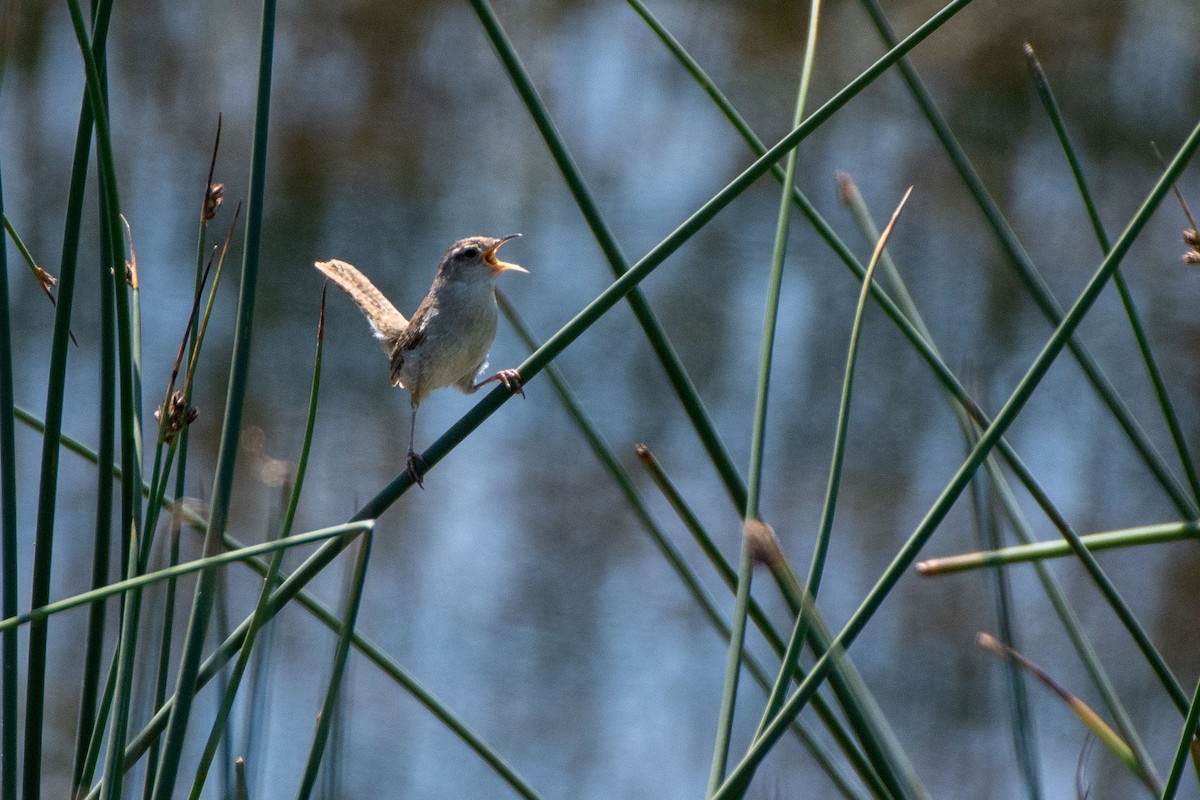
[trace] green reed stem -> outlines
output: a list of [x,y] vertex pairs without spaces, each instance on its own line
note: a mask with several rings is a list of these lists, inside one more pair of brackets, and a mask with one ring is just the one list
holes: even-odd
[[[354,645],[363,655],[404,688],[420,703],[476,753],[521,796],[531,800],[537,800],[538,794],[480,737],[469,728],[435,696],[404,670],[376,644],[356,631],[352,638]],[[205,661],[199,673],[199,686],[206,685],[243,646],[249,627],[249,619],[231,633],[226,639]],[[125,755],[125,769],[131,768],[165,727],[175,698],[169,698],[140,733],[131,740]],[[295,601],[333,632],[341,629],[341,619],[307,592],[298,592]],[[273,594],[267,607],[266,617],[271,617],[282,608],[278,594]],[[261,574],[265,574],[268,567],[253,559],[244,562]],[[226,542],[243,550],[239,542]],[[293,536],[288,541],[294,541],[297,537]]]
[[0,620],[0,631],[7,631],[85,605],[102,601],[111,597],[149,586],[166,580],[209,569],[214,569],[231,563],[245,561],[286,549],[358,534],[369,529],[373,521],[365,520],[316,530],[254,545],[248,545],[121,580]]
[[[1059,539],[1042,541],[1031,544],[1017,545],[986,551],[930,559],[917,564],[918,573],[929,576],[941,575],[988,567],[1004,566],[1067,556],[1074,552],[1069,542]],[[1200,538],[1200,521],[1159,524],[1083,535],[1078,538],[1091,553],[1108,549],[1142,546]]]

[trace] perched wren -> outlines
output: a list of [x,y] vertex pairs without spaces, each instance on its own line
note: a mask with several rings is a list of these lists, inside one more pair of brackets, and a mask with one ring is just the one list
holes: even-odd
[[521,234],[497,238],[478,236],[458,240],[443,254],[430,290],[410,320],[405,318],[365,275],[352,265],[337,259],[315,263],[315,267],[346,292],[366,316],[391,363],[392,385],[408,388],[412,410],[407,469],[413,480],[421,486],[423,465],[415,449],[415,423],[418,406],[433,390],[453,385],[464,393],[472,393],[489,382],[498,381],[512,392],[523,394],[520,375],[515,369],[503,370],[483,380],[475,380],[487,365],[488,351],[496,336],[498,311],[495,296],[496,279],[505,271],[528,272],[522,267],[496,259],[498,247]]

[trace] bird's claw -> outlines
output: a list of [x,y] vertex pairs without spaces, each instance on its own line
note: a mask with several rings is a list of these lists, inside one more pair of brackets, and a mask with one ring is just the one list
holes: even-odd
[[497,373],[494,378],[513,394],[518,394],[524,399],[525,395],[520,374],[516,369],[505,369]]
[[426,466],[423,459],[414,450],[410,449],[407,456],[407,473],[416,485],[423,489],[423,485],[422,472],[424,472]]

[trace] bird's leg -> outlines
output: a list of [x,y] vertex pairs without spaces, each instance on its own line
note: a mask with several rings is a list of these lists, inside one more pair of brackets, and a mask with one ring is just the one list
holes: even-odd
[[415,450],[415,424],[417,412],[417,404],[414,402],[412,406],[410,429],[410,443],[407,455],[407,472],[412,479],[419,487],[423,489],[423,482],[421,474],[425,467],[424,461]]
[[521,376],[516,369],[505,369],[473,385],[472,391],[479,389],[486,384],[494,381],[498,381],[513,394],[519,394],[523,399],[525,396],[523,389]]

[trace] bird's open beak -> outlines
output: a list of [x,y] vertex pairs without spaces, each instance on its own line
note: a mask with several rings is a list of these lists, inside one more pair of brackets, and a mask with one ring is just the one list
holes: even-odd
[[521,233],[506,236],[498,240],[495,245],[484,253],[484,262],[489,268],[498,273],[506,271],[516,271],[524,273],[529,271],[516,264],[500,261],[496,257],[496,251],[506,242],[512,239],[520,237]]

